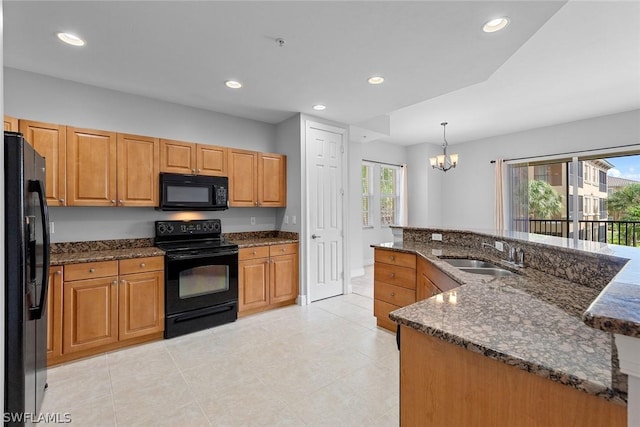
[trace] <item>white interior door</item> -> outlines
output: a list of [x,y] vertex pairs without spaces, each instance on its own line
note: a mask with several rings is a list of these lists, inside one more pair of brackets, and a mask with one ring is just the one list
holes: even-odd
[[342,159],[344,134],[314,127],[308,127],[306,136],[307,146],[308,201],[309,225],[309,292],[310,302],[342,294],[344,289],[343,240],[343,192],[342,185],[343,167]]

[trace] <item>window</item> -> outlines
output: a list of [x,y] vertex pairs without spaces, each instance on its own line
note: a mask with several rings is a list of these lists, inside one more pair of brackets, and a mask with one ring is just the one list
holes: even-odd
[[373,171],[373,166],[365,164],[362,167],[362,223],[363,227],[369,227],[373,226],[372,219],[372,206],[373,192],[372,194],[373,187],[372,183]]
[[399,224],[400,194],[400,181],[401,177],[400,168],[395,166],[370,162],[363,162],[361,171],[362,189],[362,226],[366,228],[381,227]]
[[383,226],[393,225],[397,223],[398,198],[397,173],[397,168],[386,166],[380,166],[380,224]]

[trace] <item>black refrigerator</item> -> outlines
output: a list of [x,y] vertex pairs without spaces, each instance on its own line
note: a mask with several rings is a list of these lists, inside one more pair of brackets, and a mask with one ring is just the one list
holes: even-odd
[[5,364],[4,417],[5,425],[30,425],[40,411],[46,385],[47,323],[46,307],[48,287],[49,252],[49,221],[45,193],[45,161],[24,139],[21,133],[4,131],[5,226],[5,274],[4,287],[5,309]]

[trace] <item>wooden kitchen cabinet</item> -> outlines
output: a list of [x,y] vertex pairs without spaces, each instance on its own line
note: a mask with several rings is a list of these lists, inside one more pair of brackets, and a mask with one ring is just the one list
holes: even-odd
[[286,207],[286,156],[280,154],[262,153],[247,150],[229,149],[229,203],[231,207]]
[[159,162],[159,140],[155,138],[118,133],[117,138],[117,205],[131,207],[158,206],[159,192],[158,188]]
[[245,315],[294,303],[297,297],[298,291],[298,243],[263,246],[239,249],[239,315]]
[[117,192],[117,158],[116,154],[117,146],[115,132],[104,131],[67,127],[67,206],[116,206]]
[[120,275],[119,286],[119,340],[121,341],[164,332],[164,256],[119,260],[119,271]]
[[118,261],[99,262],[68,265],[64,267],[63,302],[63,355],[99,347],[116,342],[118,338],[117,285]]
[[418,301],[424,299],[429,298],[443,292],[451,290],[461,285],[443,272],[432,263],[424,258],[419,257],[417,266],[418,282],[417,293],[416,297]]
[[63,280],[63,266],[52,266],[49,270],[49,286],[47,298],[47,305],[46,309],[47,315],[47,363],[51,365],[62,353],[62,302]]
[[[56,323],[55,311],[50,314],[48,327],[53,341],[49,345],[52,356],[48,360],[49,365],[68,361],[162,337],[164,326],[164,256],[64,265],[58,279],[56,271],[52,269],[49,276],[60,282],[59,291],[53,286],[49,296],[51,302],[50,307],[56,306],[56,295],[60,296],[59,323]],[[61,337],[61,351],[56,355],[56,337]]]
[[46,174],[46,198],[49,206],[66,206],[66,145],[67,131],[66,126],[62,125],[39,122],[20,119],[19,122],[19,130],[39,154],[45,158]]
[[262,207],[286,207],[286,156],[278,154],[259,153],[258,160],[258,205]]
[[375,261],[374,268],[374,315],[377,320],[377,325],[393,332],[396,332],[396,324],[389,317],[390,312],[407,305],[414,303],[416,299],[416,255],[402,252],[380,249],[375,249],[374,254]]
[[5,131],[9,131],[18,132],[19,130],[18,119],[10,116],[5,115],[4,118],[4,129]]
[[203,175],[214,176],[227,176],[227,163],[228,161],[227,148],[217,146],[164,139],[160,139],[160,172]]

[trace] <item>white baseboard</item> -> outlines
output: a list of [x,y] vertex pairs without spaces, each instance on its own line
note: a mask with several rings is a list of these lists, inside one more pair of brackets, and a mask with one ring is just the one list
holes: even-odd
[[374,264],[374,260],[373,258],[371,259],[367,259],[363,261],[363,265],[364,267],[369,266]]

